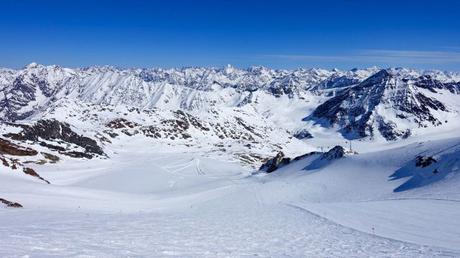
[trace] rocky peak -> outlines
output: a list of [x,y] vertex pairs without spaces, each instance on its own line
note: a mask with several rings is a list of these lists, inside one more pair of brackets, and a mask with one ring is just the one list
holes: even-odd
[[312,114],[303,120],[311,120],[326,127],[339,126],[342,134],[349,139],[368,137],[374,137],[377,131],[388,140],[394,140],[398,138],[404,138],[410,135],[410,131],[402,128],[398,128],[399,120],[405,120],[410,123],[414,123],[416,127],[429,125],[438,126],[443,122],[435,116],[435,111],[449,112],[447,107],[441,102],[425,94],[420,88],[428,89],[433,92],[435,88],[444,87],[439,82],[428,77],[424,76],[415,79],[415,85],[413,79],[409,79],[405,76],[396,75],[391,71],[385,69],[380,71],[357,85],[339,91],[336,95],[317,107]]

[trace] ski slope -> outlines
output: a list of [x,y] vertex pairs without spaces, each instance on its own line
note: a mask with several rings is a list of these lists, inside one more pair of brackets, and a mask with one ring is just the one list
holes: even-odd
[[53,183],[48,185],[28,177],[6,171],[0,171],[0,197],[19,202],[24,205],[23,209],[0,208],[0,257],[41,257],[45,256],[88,257],[148,256],[161,257],[243,257],[250,256],[273,257],[429,257],[437,256],[450,257],[460,256],[460,202],[459,177],[455,172],[433,184],[401,192],[392,191],[409,179],[390,180],[390,175],[421,152],[435,152],[448,146],[460,143],[459,137],[405,145],[397,144],[378,150],[372,150],[333,161],[319,168],[308,170],[303,169],[316,159],[315,155],[290,164],[271,174],[253,173],[252,169],[213,153],[172,151],[166,148],[142,148],[128,142],[113,151],[112,159],[87,161],[68,159],[56,164],[37,167],[41,175]]

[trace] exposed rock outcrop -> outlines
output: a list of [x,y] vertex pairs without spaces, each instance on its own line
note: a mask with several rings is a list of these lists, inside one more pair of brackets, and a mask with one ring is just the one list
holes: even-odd
[[278,169],[295,161],[298,161],[304,159],[313,155],[320,154],[320,152],[310,152],[296,157],[292,159],[288,157],[285,157],[284,153],[282,152],[278,152],[276,156],[272,158],[265,161],[259,169],[259,171],[263,171],[269,173],[276,171]]
[[6,207],[16,208],[20,208],[24,207],[20,204],[16,202],[12,202],[2,198],[0,198],[0,203],[4,203],[2,204],[6,205]]
[[24,173],[31,176],[35,177],[47,183],[48,184],[50,184],[50,182],[42,177],[34,170],[32,168],[24,167],[23,170]]
[[303,130],[300,130],[296,132],[295,132],[293,136],[296,138],[301,140],[302,139],[309,139],[313,138],[312,134],[306,129],[301,129]]
[[262,171],[269,173],[270,173],[285,165],[290,163],[291,159],[286,157],[285,156],[283,152],[279,152],[276,156],[268,160],[261,166],[259,170]]
[[335,146],[328,151],[324,153],[314,160],[307,166],[303,169],[308,170],[310,170],[319,169],[329,165],[330,164],[336,160],[344,157],[345,155],[345,149],[341,146]]
[[320,159],[331,160],[342,158],[345,154],[345,149],[341,146],[335,146],[327,152],[323,154],[322,154]]
[[[22,128],[22,132],[18,133],[10,133],[3,136],[16,140],[24,141],[27,140],[35,142],[40,142],[40,145],[58,151],[63,154],[74,157],[80,157],[91,158],[95,155],[104,155],[102,148],[98,145],[96,141],[88,137],[83,136],[76,133],[72,130],[69,124],[52,119],[48,120],[40,120],[32,125],[15,125]],[[85,152],[68,151],[63,147],[43,142],[40,140],[61,141],[74,144],[85,149]]]
[[432,164],[438,162],[433,157],[429,156],[417,156],[415,160],[415,166],[423,168],[431,165]]
[[2,138],[0,138],[0,154],[12,155],[17,156],[34,156],[38,154],[38,152],[37,151],[30,148],[20,146],[16,144],[12,143],[12,142]]

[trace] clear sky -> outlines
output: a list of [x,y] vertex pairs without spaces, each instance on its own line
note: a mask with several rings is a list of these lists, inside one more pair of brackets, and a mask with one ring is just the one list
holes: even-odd
[[30,62],[68,66],[111,65],[125,67],[149,67],[222,66],[229,64],[239,67],[262,65],[274,68],[316,67],[349,69],[356,67],[377,66],[381,67],[398,66],[418,68],[433,68],[460,71],[460,1],[450,0],[413,1],[397,0],[366,1],[328,0],[304,1],[282,0],[278,1],[222,0],[207,1],[165,0],[159,1],[75,0],[71,1],[23,0],[4,0],[0,8],[0,67],[21,67]]

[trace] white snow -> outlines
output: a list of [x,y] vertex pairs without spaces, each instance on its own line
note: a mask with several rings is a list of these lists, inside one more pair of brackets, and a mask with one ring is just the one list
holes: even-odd
[[132,256],[225,257],[256,256],[268,257],[331,256],[413,257],[460,256],[460,225],[457,219],[460,214],[460,193],[455,180],[446,179],[442,188],[435,185],[400,193],[392,191],[405,180],[390,181],[389,176],[418,152],[440,148],[448,143],[460,142],[457,137],[384,150],[364,153],[339,159],[317,170],[302,170],[318,156],[304,159],[286,166],[275,173],[250,175],[251,170],[214,153],[160,151],[155,148],[139,148],[137,143],[124,142],[123,148],[114,150],[114,156],[107,160],[78,161],[69,159],[54,165],[35,166],[41,175],[53,183],[49,185],[20,176],[13,176],[11,171],[0,171],[0,197],[24,204],[24,209],[0,209],[0,256],[16,257],[29,256],[86,256],[97,257]]

